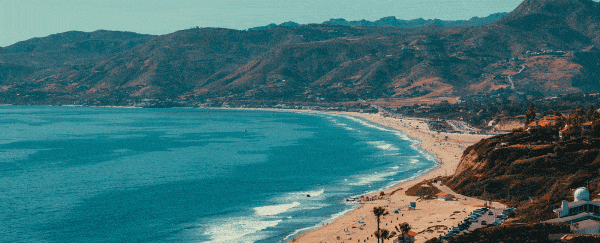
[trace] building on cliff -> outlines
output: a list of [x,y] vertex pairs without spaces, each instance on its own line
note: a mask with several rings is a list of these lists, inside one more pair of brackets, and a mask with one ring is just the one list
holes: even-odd
[[572,202],[562,201],[561,208],[554,210],[558,217],[553,219],[541,222],[543,223],[567,223],[571,225],[571,230],[577,234],[600,234],[600,200],[596,200],[590,201],[589,191],[583,187],[577,188],[574,193],[574,201]]

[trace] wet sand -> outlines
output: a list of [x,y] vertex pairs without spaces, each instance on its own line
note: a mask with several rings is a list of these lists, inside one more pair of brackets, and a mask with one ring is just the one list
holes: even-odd
[[[425,200],[417,201],[418,197],[409,196],[405,195],[405,190],[421,181],[441,176],[452,175],[457,167],[463,152],[467,147],[489,136],[483,135],[448,133],[439,133],[430,130],[425,120],[414,118],[396,118],[384,117],[378,114],[371,114],[347,112],[336,112],[336,114],[355,116],[391,128],[399,130],[413,138],[420,140],[420,147],[434,154],[439,162],[438,166],[429,173],[421,176],[415,180],[404,182],[388,190],[384,191],[386,195],[380,199],[362,202],[360,206],[332,222],[303,234],[291,241],[294,242],[377,242],[373,235],[377,228],[376,218],[372,212],[373,207],[381,206],[389,210],[389,215],[382,217],[380,227],[392,231],[396,225],[407,221],[412,227],[412,231],[418,233],[415,238],[416,242],[424,242],[428,239],[439,236],[460,222],[471,212],[479,206],[472,201],[460,198],[454,201]],[[405,207],[411,202],[417,202],[415,211]],[[379,193],[366,196],[379,198]],[[401,209],[398,214],[392,212],[397,209]]]

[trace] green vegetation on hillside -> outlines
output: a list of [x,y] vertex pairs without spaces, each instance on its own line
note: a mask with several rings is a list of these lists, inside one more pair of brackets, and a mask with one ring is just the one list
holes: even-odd
[[[446,184],[460,194],[502,202],[517,208],[514,223],[535,223],[556,217],[552,210],[560,207],[560,201],[565,200],[572,201],[572,190],[582,186],[587,187],[593,197],[600,192],[600,115],[593,108],[589,111],[578,109],[569,116],[559,119],[556,126],[531,129],[527,131],[522,129],[516,130],[509,134],[497,136],[483,140],[465,150],[461,166],[467,166],[448,180]],[[570,125],[569,129],[564,130],[565,135],[563,139],[559,139],[559,130],[563,124]],[[593,125],[589,131],[582,129],[582,124],[591,121]],[[468,156],[475,159],[467,161]]]
[[434,181],[439,180],[441,180],[441,178],[437,178],[435,179],[434,179],[423,181],[413,186],[406,190],[405,194],[411,196],[418,196],[425,200],[437,199],[436,194],[441,192],[438,188],[433,185]]
[[494,121],[498,122],[507,119],[512,119],[519,115],[524,115],[524,109],[527,108],[529,103],[534,103],[537,113],[546,114],[552,114],[558,111],[574,111],[579,108],[592,106],[600,107],[600,94],[594,93],[575,93],[546,98],[539,96],[528,97],[519,95],[503,90],[499,90],[490,94],[478,94],[461,97],[461,103],[453,104],[445,102],[429,106],[428,110],[420,109],[420,105],[408,106],[397,109],[398,113],[408,116],[434,118],[452,120],[462,120],[476,127],[484,129],[491,129],[488,125],[490,121]]

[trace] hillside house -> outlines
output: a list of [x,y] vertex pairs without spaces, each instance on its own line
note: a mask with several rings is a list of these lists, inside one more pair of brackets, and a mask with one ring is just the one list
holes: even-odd
[[544,117],[541,119],[549,121],[550,122],[556,122],[558,119],[558,117],[553,115],[549,115]]
[[582,124],[582,136],[588,135],[591,134],[592,128],[592,124],[593,126],[592,122],[587,122]]
[[556,125],[556,121],[551,121],[544,119],[543,119],[539,121],[534,121],[527,124],[527,130],[535,129],[540,128],[547,127],[551,127]]
[[583,123],[582,126],[582,130],[584,131],[588,131],[592,130],[592,124],[593,126],[592,122],[585,122],[587,123]]

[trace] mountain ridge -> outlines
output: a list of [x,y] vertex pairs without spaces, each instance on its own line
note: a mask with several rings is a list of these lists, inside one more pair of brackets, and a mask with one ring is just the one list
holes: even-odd
[[[398,19],[394,16],[384,17],[374,21],[369,21],[364,19],[360,20],[350,21],[342,18],[332,19],[322,22],[321,24],[348,26],[392,26],[410,28],[427,26],[428,25],[437,25],[445,27],[453,27],[478,26],[488,24],[500,19],[509,13],[502,12],[491,14],[485,17],[473,17],[468,20],[454,20],[426,19],[421,18],[409,20],[404,20]],[[297,27],[302,25],[294,22],[289,21],[278,25],[273,23],[266,26],[262,26],[250,28],[247,30],[250,31],[265,30],[274,27]]]
[[[159,36],[141,35],[125,32],[64,33],[17,43],[0,50],[0,103],[36,105],[125,105],[148,106],[153,102],[168,102],[183,106],[220,105],[273,106],[281,103],[330,106],[350,106],[364,102],[390,107],[443,101],[456,102],[459,96],[500,91],[515,94],[541,93],[547,95],[600,89],[600,75],[598,51],[600,32],[594,30],[600,22],[595,14],[599,4],[585,0],[571,0],[583,4],[567,8],[555,18],[537,17],[519,8],[494,23],[473,27],[453,28],[431,25],[413,28],[370,26],[346,26],[315,24],[255,31],[247,31],[218,28],[193,28]],[[529,19],[536,23],[535,28],[529,28]]]

